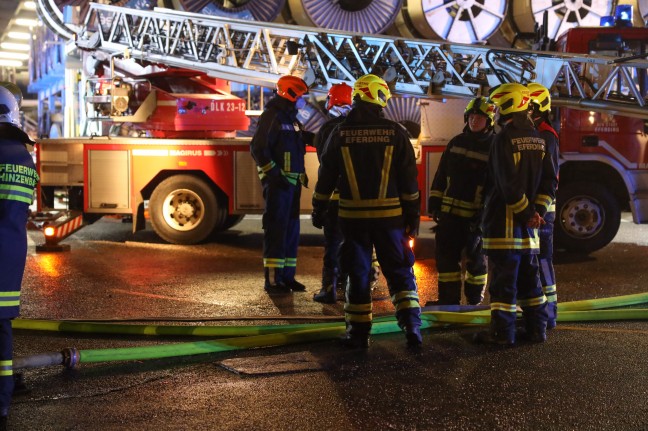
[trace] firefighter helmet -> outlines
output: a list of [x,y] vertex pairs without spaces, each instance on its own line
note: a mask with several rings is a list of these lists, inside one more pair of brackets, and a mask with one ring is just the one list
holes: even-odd
[[526,111],[529,109],[530,93],[529,89],[524,85],[517,83],[504,83],[494,88],[489,95],[489,100],[498,107],[500,115],[508,115],[513,113]]
[[23,97],[22,92],[18,86],[15,83],[7,81],[2,81],[1,83],[0,81],[0,86],[1,86],[9,90],[14,96],[18,104],[19,109],[20,108],[22,104]]
[[549,112],[551,109],[551,96],[547,88],[541,84],[537,83],[530,83],[526,85],[530,92],[530,102],[537,106],[537,109],[541,112]]
[[19,126],[19,108],[18,103],[14,95],[6,88],[0,85],[0,123],[10,123]]
[[333,107],[336,106],[352,105],[352,96],[353,88],[345,83],[338,83],[340,84],[335,84],[329,89],[326,101],[326,109],[329,110]]
[[304,80],[296,76],[288,75],[283,75],[277,82],[276,86],[277,94],[282,97],[291,101],[294,102],[300,97],[307,93],[308,93],[308,87]]
[[353,100],[357,96],[360,100],[378,105],[382,107],[386,106],[387,102],[391,97],[391,93],[385,81],[381,78],[372,74],[367,74],[357,79],[354,84],[353,93]]
[[487,117],[488,121],[487,126],[491,128],[494,124],[495,105],[491,104],[486,97],[477,97],[469,102],[464,112],[464,121],[468,123],[468,118],[470,114],[474,113],[482,115]]

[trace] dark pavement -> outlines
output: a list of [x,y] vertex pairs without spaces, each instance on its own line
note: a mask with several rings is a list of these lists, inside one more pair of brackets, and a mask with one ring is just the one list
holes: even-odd
[[[648,322],[644,321],[561,323],[543,345],[525,344],[507,349],[472,344],[471,337],[478,327],[460,327],[424,330],[424,346],[420,354],[407,351],[402,333],[375,335],[367,352],[342,350],[335,340],[156,360],[82,364],[71,370],[58,366],[24,370],[28,393],[15,396],[9,422],[11,430],[643,430],[648,430]],[[30,246],[22,298],[22,317],[32,319],[133,319],[123,323],[198,325],[262,325],[316,321],[318,316],[342,316],[342,302],[327,306],[312,302],[312,294],[318,290],[323,238],[304,221],[297,276],[310,291],[272,299],[262,289],[260,220],[247,218],[238,226],[201,246],[164,245],[150,230],[131,235],[130,225],[106,218],[67,239],[73,250],[60,254],[36,254]],[[568,301],[648,292],[645,264],[648,253],[648,227],[625,222],[614,243],[588,257],[557,253],[558,299]],[[21,357],[75,347],[80,350],[155,345],[206,340],[212,338],[85,334],[16,330],[15,355]],[[434,241],[427,221],[417,245],[416,271],[422,302],[437,298],[433,253]],[[386,316],[394,313],[383,278],[374,294],[374,314]],[[29,234],[36,243],[42,241],[36,231]],[[307,320],[292,320],[289,316],[311,317]]]

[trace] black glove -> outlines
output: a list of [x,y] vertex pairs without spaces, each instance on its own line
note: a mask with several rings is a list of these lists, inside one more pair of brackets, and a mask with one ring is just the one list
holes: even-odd
[[417,212],[416,214],[412,213],[413,214],[404,214],[405,232],[408,236],[412,238],[417,236],[419,231],[420,221],[420,216]]
[[405,202],[401,201],[403,212],[403,218],[404,224],[405,234],[412,238],[418,235],[419,228],[420,224],[420,197],[414,200]]
[[328,208],[329,202],[323,200],[313,199],[312,204],[313,209],[312,211],[311,218],[312,224],[315,228],[322,229],[324,225],[328,222]]
[[327,223],[328,219],[328,211],[314,208],[313,209],[311,216],[312,225],[316,228],[318,229],[322,229],[325,224]]
[[440,211],[438,210],[430,210],[429,213],[430,216],[433,221],[438,224],[439,223],[440,215]]

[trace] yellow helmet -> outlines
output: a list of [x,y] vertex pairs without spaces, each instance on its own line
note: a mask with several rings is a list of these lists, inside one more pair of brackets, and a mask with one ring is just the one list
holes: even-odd
[[530,83],[526,85],[530,92],[530,102],[536,104],[540,112],[547,112],[551,110],[551,97],[549,91],[546,87],[541,84],[537,83]]
[[495,106],[488,101],[486,97],[477,97],[469,102],[464,112],[464,121],[467,122],[468,120],[468,116],[472,113],[479,114],[488,117],[488,126],[493,126],[494,122]]
[[353,90],[352,98],[355,99],[356,95],[363,101],[379,105],[379,106],[384,107],[387,105],[387,101],[391,98],[391,93],[385,81],[381,78],[372,74],[367,74],[357,79],[354,85]]
[[529,109],[530,93],[529,89],[524,85],[517,83],[504,83],[494,88],[489,95],[489,100],[499,108],[500,115],[506,115],[518,112],[526,111]]

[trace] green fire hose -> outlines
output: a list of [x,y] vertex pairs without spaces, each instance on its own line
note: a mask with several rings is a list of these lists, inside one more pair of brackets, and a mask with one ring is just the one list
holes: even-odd
[[[277,325],[249,326],[191,326],[169,325],[134,325],[102,323],[16,319],[12,322],[14,329],[72,332],[138,335],[156,335],[228,337],[223,339],[163,345],[121,348],[80,350],[69,348],[59,352],[49,353],[14,359],[14,369],[61,365],[73,367],[80,363],[140,360],[185,356],[253,348],[284,345],[332,339],[344,333],[345,327],[344,322],[335,322]],[[627,308],[609,309],[648,303],[648,293],[607,298],[559,303],[558,322],[630,320],[648,320],[648,309]],[[422,328],[443,327],[450,325],[487,325],[490,321],[490,310],[462,312],[430,311],[422,313]],[[393,316],[383,316],[373,320],[372,335],[402,331]]]

